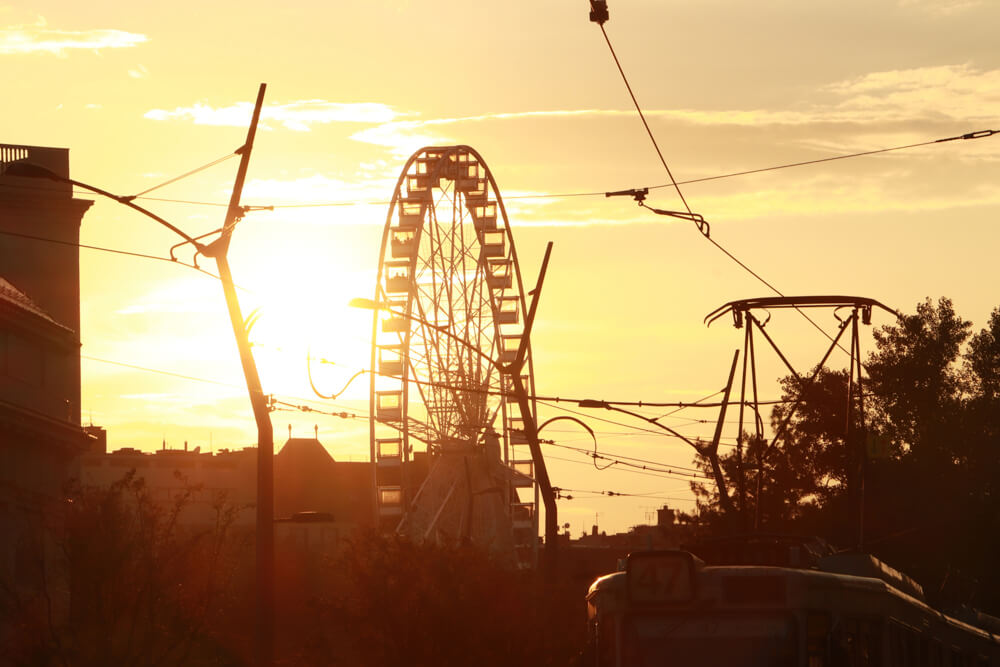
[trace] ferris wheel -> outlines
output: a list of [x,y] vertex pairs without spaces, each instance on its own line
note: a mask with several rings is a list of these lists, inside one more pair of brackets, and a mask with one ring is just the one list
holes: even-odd
[[[371,457],[375,465],[376,506],[380,524],[389,527],[420,522],[420,534],[447,529],[447,507],[457,489],[475,496],[465,462],[467,486],[461,487],[458,472],[447,472],[452,455],[470,452],[515,471],[506,477],[503,504],[513,530],[515,544],[534,544],[537,533],[537,488],[532,479],[532,464],[519,407],[511,392],[511,382],[499,370],[500,365],[514,360],[521,342],[526,303],[511,230],[496,182],[479,153],[467,146],[425,147],[408,158],[395,187],[383,233],[375,291],[376,311],[372,329],[370,404]],[[422,450],[430,460],[430,471],[420,489],[407,482],[405,468]],[[529,346],[521,380],[531,396],[535,395]],[[457,509],[452,523],[468,526],[472,518]]]

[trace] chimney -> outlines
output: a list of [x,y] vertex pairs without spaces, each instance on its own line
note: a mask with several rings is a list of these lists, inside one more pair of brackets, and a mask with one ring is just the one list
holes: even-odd
[[675,524],[675,512],[666,505],[663,506],[663,507],[657,510],[657,526],[669,526]]

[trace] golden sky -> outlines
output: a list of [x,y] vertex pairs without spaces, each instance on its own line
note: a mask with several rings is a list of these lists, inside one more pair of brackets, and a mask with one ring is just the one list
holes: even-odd
[[[691,401],[721,389],[742,334],[723,321],[706,330],[702,317],[727,300],[768,295],[769,291],[704,240],[692,224],[653,216],[627,199],[598,196],[513,199],[516,195],[600,192],[667,182],[597,26],[587,21],[587,2],[371,2],[201,3],[44,2],[0,4],[0,142],[71,148],[71,176],[120,194],[135,194],[231,152],[242,143],[258,83],[268,83],[264,116],[251,162],[243,203],[279,206],[249,214],[236,231],[231,260],[246,312],[261,308],[253,335],[265,390],[296,404],[311,398],[304,362],[307,347],[337,364],[320,369],[320,383],[331,392],[368,363],[369,314],[346,308],[348,298],[372,294],[386,207],[394,182],[407,155],[427,144],[470,144],[484,156],[505,197],[525,283],[533,285],[547,240],[555,244],[533,338],[536,390],[548,396],[653,401]],[[978,0],[900,0],[893,2],[611,1],[606,28],[674,175],[681,181],[1000,128],[1000,5]],[[953,298],[960,313],[981,327],[1000,298],[993,288],[1000,205],[1000,139],[992,137],[683,186],[688,203],[711,222],[712,237],[787,294],[858,294],[910,312],[925,296]],[[108,427],[111,447],[243,446],[255,442],[255,432],[219,285],[207,276],[171,264],[82,250],[83,418]],[[611,469],[600,473],[578,452],[551,450],[552,484],[565,488],[647,494],[652,497],[578,499],[560,503],[560,523],[617,530],[642,521],[659,504],[691,508],[686,480]],[[173,236],[113,202],[98,202],[85,217],[80,237],[87,244],[165,256]],[[600,412],[625,426],[591,420],[602,451],[689,467],[691,448],[673,438],[635,432],[638,422]],[[274,421],[279,447],[289,424],[303,437],[318,423],[321,439],[337,459],[368,457],[367,422],[276,411]],[[217,204],[227,201],[237,161],[232,160],[148,196]],[[802,369],[820,360],[825,340],[793,315],[776,313],[768,329]],[[220,226],[224,207],[139,200],[193,235]],[[681,411],[664,422],[691,436],[710,433],[714,412]],[[311,402],[324,410],[367,409],[367,383],[361,380],[337,403]],[[762,359],[762,395],[773,398],[780,367]],[[648,204],[669,210],[683,207],[674,191],[653,189]],[[571,446],[592,447],[584,433],[553,428],[552,436]],[[130,369],[107,361],[136,365],[212,382]],[[833,331],[833,317],[819,312],[817,320]],[[541,418],[563,413],[543,405]]]

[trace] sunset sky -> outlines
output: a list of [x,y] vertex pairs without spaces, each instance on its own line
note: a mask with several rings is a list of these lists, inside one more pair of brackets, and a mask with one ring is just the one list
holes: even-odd
[[[369,360],[370,314],[345,306],[350,297],[372,295],[387,201],[406,157],[424,145],[468,144],[484,155],[505,200],[526,286],[534,284],[547,240],[555,243],[533,337],[536,391],[547,396],[639,401],[694,401],[721,389],[743,334],[724,320],[706,329],[702,317],[728,300],[770,295],[770,291],[704,239],[692,223],[654,216],[626,198],[563,195],[662,185],[668,182],[585,0],[500,3],[424,1],[201,3],[40,2],[5,4],[0,0],[0,143],[68,147],[73,178],[122,194],[135,194],[232,152],[242,144],[259,82],[269,87],[242,201],[276,209],[250,212],[234,233],[232,264],[246,314],[258,307],[261,317],[252,335],[266,393],[326,411],[367,412],[367,380],[357,380],[336,403],[314,398],[306,378],[306,350],[336,363],[317,370],[322,390],[333,393]],[[779,2],[612,0],[606,29],[674,176],[680,181],[931,140],[1000,126],[1000,4],[975,0]],[[871,297],[906,312],[926,297],[948,296],[978,330],[1000,302],[994,258],[1000,243],[1000,136],[681,186],[690,207],[710,221],[712,238],[786,294],[847,294]],[[212,278],[169,263],[82,249],[83,419],[108,428],[110,447],[241,447],[255,443],[255,431],[220,287]],[[560,503],[560,524],[613,531],[646,521],[659,505],[692,509],[688,479],[612,468],[599,473],[583,453],[549,447],[552,484],[571,490],[628,492],[637,497],[578,497]],[[220,226],[228,198],[238,161],[234,159],[149,194],[139,202],[194,235]],[[675,438],[638,431],[639,420],[569,404],[598,432],[598,451],[690,468],[692,449]],[[174,236],[122,206],[99,200],[83,220],[81,243],[166,257]],[[318,425],[320,439],[338,461],[368,457],[368,422],[279,410],[273,414],[277,445]],[[793,313],[775,312],[767,329],[803,371],[820,359],[827,342]],[[663,422],[690,436],[710,434],[716,412],[683,410]],[[594,447],[586,433],[567,425],[543,434],[571,447]],[[780,367],[761,352],[762,395],[774,399]],[[650,206],[681,209],[674,190],[651,189]],[[815,319],[833,332],[833,314],[817,311]],[[541,419],[567,413],[541,405]],[[735,443],[735,422],[722,442]]]

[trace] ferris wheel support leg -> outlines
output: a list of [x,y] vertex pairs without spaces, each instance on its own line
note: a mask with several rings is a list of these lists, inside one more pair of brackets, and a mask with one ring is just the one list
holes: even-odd
[[531,409],[529,396],[521,378],[521,372],[525,362],[530,339],[530,335],[545,275],[553,244],[549,242],[546,249],[536,286],[530,293],[532,299],[518,351],[514,361],[502,370],[510,375],[512,384],[524,423],[524,429],[531,453],[535,470],[535,475],[545,508],[545,549],[543,555],[543,571],[548,582],[554,582],[558,563],[558,518],[555,495],[548,474],[538,437],[536,416]]

